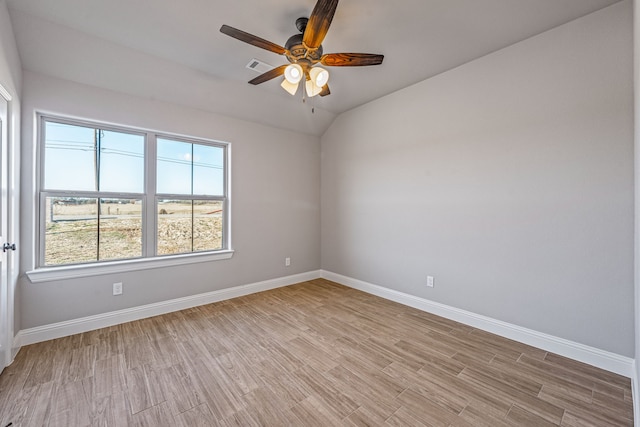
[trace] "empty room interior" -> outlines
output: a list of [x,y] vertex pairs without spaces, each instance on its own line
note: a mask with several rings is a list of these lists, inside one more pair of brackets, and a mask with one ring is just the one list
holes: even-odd
[[640,298],[639,126],[640,13],[634,0],[366,0],[168,1],[0,0],[0,281],[0,426],[315,426],[632,426],[639,418]]

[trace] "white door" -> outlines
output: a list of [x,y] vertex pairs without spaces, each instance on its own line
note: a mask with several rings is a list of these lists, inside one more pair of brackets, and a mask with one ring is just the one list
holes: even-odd
[[[13,323],[10,318],[13,310],[10,310],[8,279],[8,257],[12,256],[12,250],[1,249],[0,254],[0,373],[11,361],[12,332],[10,327]],[[0,247],[6,243],[8,226],[8,124],[8,100],[4,98],[0,89],[0,207]]]

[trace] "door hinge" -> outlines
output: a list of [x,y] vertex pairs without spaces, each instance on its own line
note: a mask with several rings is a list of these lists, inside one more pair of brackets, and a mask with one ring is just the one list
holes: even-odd
[[3,252],[7,252],[8,249],[16,251],[16,247],[15,243],[10,244],[8,243],[4,243],[2,248],[3,250]]

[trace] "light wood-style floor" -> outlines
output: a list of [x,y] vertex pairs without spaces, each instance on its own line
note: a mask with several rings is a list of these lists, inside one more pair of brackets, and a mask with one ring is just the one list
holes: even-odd
[[29,346],[20,351],[14,363],[0,375],[0,427],[12,422],[14,426],[287,426],[594,426],[633,426],[631,391],[629,379],[323,280],[314,281]]

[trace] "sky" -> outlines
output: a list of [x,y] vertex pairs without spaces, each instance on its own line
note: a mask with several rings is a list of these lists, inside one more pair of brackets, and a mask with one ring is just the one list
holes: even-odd
[[[44,190],[91,191],[103,191],[125,193],[144,193],[144,135],[103,130],[53,122],[45,122]],[[157,139],[157,193],[188,195],[222,195],[224,187],[224,148],[161,138]],[[96,142],[100,145],[99,160],[99,176],[96,176],[95,157]]]

